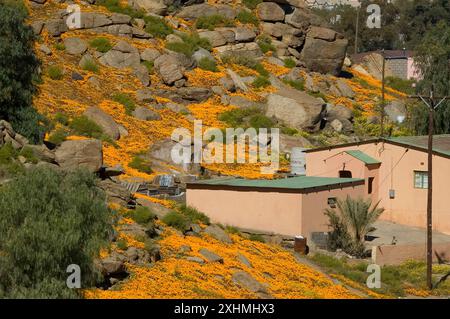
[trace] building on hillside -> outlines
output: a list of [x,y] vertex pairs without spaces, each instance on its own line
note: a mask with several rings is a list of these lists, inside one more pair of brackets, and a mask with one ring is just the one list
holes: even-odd
[[[419,80],[421,77],[420,72],[414,63],[413,51],[405,50],[384,50],[385,62],[385,75],[409,80]],[[369,52],[358,53],[351,56],[351,60],[353,64],[361,65],[369,73],[374,77],[381,80],[382,74],[382,51],[371,51]]]
[[328,218],[323,214],[324,208],[335,207],[337,198],[344,198],[348,195],[353,196],[363,196],[365,192],[364,178],[338,178],[302,176],[288,178],[271,180],[221,179],[207,180],[187,184],[186,197],[187,204],[194,207],[208,215],[212,221],[226,225],[231,225],[242,228],[293,236],[300,235],[311,237],[312,232],[328,232]]
[[[380,219],[409,226],[426,228],[426,214],[428,181],[427,164],[427,136],[417,136],[415,137],[402,137],[370,140],[362,142],[306,150],[306,174],[312,176],[356,178],[365,180],[365,195],[371,197],[374,203],[380,201],[380,206],[386,209]],[[450,205],[447,201],[450,196],[450,135],[436,135],[434,139],[433,162],[434,167],[433,192],[433,229],[446,234],[450,234]]]

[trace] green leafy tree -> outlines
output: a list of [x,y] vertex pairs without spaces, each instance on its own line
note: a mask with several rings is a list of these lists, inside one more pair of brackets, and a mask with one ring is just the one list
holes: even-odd
[[355,199],[347,196],[345,200],[337,200],[337,209],[326,209],[325,214],[329,219],[332,230],[330,237],[330,246],[335,249],[340,248],[352,255],[359,257],[363,257],[365,253],[365,236],[373,229],[372,225],[385,210],[379,207],[379,202],[373,205],[370,199],[365,199],[361,198]]
[[[423,76],[423,80],[419,83],[418,88],[419,92],[422,92],[427,95],[433,84],[435,95],[450,95],[450,23],[445,21],[440,21],[437,25],[431,28],[426,32],[420,45],[417,45],[415,61]],[[435,114],[435,134],[446,134],[450,133],[450,102],[444,102],[437,110]],[[413,109],[412,120],[414,128],[418,134],[426,134],[428,130],[428,111],[426,107],[420,103],[421,105]]]
[[35,54],[33,47],[33,42],[35,38],[32,28],[24,22],[27,17],[27,13],[26,9],[21,1],[16,1],[0,0],[0,103],[0,118],[10,121],[16,130],[23,134],[35,142],[39,142],[42,138],[43,134],[43,129],[41,124],[44,119],[31,107],[33,95],[37,90],[33,80],[38,78],[38,72],[40,64],[38,59]]
[[66,280],[69,275],[66,271],[69,265],[74,264],[80,266],[82,288],[91,286],[99,278],[93,262],[112,231],[112,215],[106,206],[105,195],[97,188],[94,176],[84,170],[70,173],[59,173],[53,170],[40,168],[31,170],[1,187],[0,196],[0,298],[79,298],[79,291],[66,287]]

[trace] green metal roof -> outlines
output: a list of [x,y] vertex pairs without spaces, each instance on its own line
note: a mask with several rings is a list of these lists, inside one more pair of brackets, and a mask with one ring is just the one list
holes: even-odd
[[381,162],[375,159],[363,152],[359,150],[349,150],[344,152],[355,158],[365,163],[366,164],[380,164]]
[[[398,143],[427,150],[428,144],[428,136],[403,136],[399,137],[386,138],[388,139],[386,140]],[[445,134],[441,135],[433,135],[433,151],[444,154],[450,156],[450,134]]]
[[210,185],[240,187],[272,188],[289,189],[306,189],[318,187],[330,186],[348,183],[352,183],[364,181],[364,179],[348,178],[314,177],[316,176],[300,176],[288,178],[267,180],[259,179],[252,180],[250,179],[241,179],[237,178],[204,180],[190,184]]

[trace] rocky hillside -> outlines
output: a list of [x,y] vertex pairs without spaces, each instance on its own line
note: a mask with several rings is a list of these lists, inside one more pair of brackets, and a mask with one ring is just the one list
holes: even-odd
[[[74,1],[29,0],[30,24],[38,38],[35,46],[42,63],[39,93],[34,99],[34,107],[50,121],[44,145],[31,146],[5,122],[0,123],[2,141],[11,142],[23,155],[17,159],[28,166],[45,165],[61,169],[70,169],[83,166],[102,177],[100,186],[107,192],[111,206],[120,213],[117,233],[110,250],[102,252],[99,264],[106,279],[104,289],[87,290],[86,297],[241,297],[351,298],[367,296],[367,292],[355,292],[348,287],[299,262],[292,254],[279,246],[262,243],[250,235],[238,235],[234,229],[210,225],[207,221],[190,217],[180,224],[170,219],[174,216],[196,214],[170,201],[130,193],[120,182],[127,181],[151,181],[159,174],[176,174],[180,183],[193,176],[233,175],[251,178],[269,177],[260,173],[260,164],[213,164],[182,167],[172,163],[169,152],[176,143],[170,139],[173,129],[184,127],[192,131],[194,118],[202,120],[204,127],[278,127],[281,131],[281,151],[288,154],[293,146],[310,147],[366,138],[379,130],[377,111],[380,82],[363,73],[351,69],[351,63],[346,57],[347,41],[307,9],[302,0],[287,0],[276,2],[244,1],[98,0]],[[405,95],[388,87],[386,98],[390,103],[386,110],[392,120],[405,112],[403,104],[395,101]],[[74,17],[68,10],[73,5],[80,7],[80,19]],[[150,216],[140,210],[144,205],[158,216]],[[393,124],[392,133],[402,133]],[[286,160],[279,173],[286,172]],[[283,238],[272,240],[280,245]]]

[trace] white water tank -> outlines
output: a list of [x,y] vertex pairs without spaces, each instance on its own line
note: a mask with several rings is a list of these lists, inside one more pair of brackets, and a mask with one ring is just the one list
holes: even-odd
[[293,147],[291,150],[290,158],[291,174],[298,175],[306,175],[306,158],[305,149],[300,147]]

